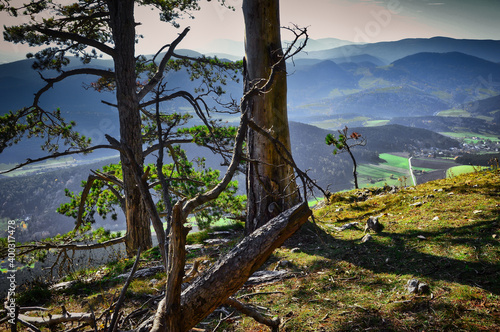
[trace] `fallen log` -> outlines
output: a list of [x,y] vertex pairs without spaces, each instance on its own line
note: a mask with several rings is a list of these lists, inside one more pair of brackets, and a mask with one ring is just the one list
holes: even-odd
[[[224,257],[207,270],[198,278],[193,281],[181,294],[181,310],[183,317],[179,331],[188,331],[218,307],[226,302],[228,298],[239,290],[253,273],[265,262],[275,249],[279,247],[304,224],[311,215],[311,211],[306,203],[303,203],[283,212],[245,238]],[[156,324],[151,331],[166,331],[165,327],[161,322],[166,320],[167,311],[165,305],[165,298],[159,305],[159,309],[155,318]]]

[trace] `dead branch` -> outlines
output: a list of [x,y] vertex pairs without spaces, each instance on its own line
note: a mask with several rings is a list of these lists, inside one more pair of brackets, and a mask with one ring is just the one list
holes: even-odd
[[253,318],[258,322],[266,325],[271,328],[273,332],[279,332],[280,318],[275,319],[271,319],[264,316],[256,310],[249,306],[231,297],[226,300],[225,304],[230,306],[242,313]]
[[[292,155],[284,145],[282,142],[273,137],[271,133],[258,125],[253,121],[249,120],[249,127],[253,130],[266,137],[275,147],[287,164],[294,168],[294,169],[297,174],[301,179],[304,184],[304,189],[306,191],[307,185],[314,186],[323,193],[326,198],[328,196],[327,192],[319,186],[308,176],[306,172],[302,171],[297,165],[294,160]],[[304,193],[304,197],[306,197],[306,193]]]
[[[125,236],[109,240],[101,243],[85,244],[81,244],[71,243],[65,244],[43,243],[39,242],[34,244],[30,244],[18,246],[18,249],[21,249],[21,251],[17,254],[24,255],[36,250],[64,249],[69,250],[87,250],[103,248],[117,244],[125,241]],[[23,251],[22,249],[27,249]]]
[[191,28],[187,27],[183,31],[169,46],[169,49],[163,57],[159,65],[158,64],[158,69],[154,76],[150,80],[142,89],[142,90],[137,93],[138,100],[142,100],[159,82],[163,76],[165,68],[168,62],[172,56],[174,51],[177,46],[187,34]]
[[18,319],[26,322],[31,324],[42,325],[52,325],[69,322],[86,322],[90,323],[94,321],[93,320],[92,314],[88,313],[70,313],[66,311],[65,313],[61,314],[56,314],[48,316],[38,317],[33,317],[22,314],[19,314]]
[[199,270],[200,260],[196,260],[195,262],[194,260],[193,266],[190,271],[188,271],[183,279],[182,283],[187,283],[193,280],[199,273],[198,268]]
[[115,327],[120,309],[123,303],[125,296],[125,294],[135,273],[137,269],[140,258],[141,248],[139,247],[137,252],[137,256],[129,276],[126,281],[121,291],[121,293],[117,302],[115,308],[110,325],[108,330],[109,332],[113,332],[115,329]]

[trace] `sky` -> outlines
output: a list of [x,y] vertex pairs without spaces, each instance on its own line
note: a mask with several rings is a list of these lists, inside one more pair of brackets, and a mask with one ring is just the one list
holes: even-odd
[[[288,26],[295,24],[302,27],[308,27],[309,37],[313,39],[334,38],[356,42],[373,42],[398,40],[406,38],[428,38],[436,36],[443,36],[461,39],[493,39],[500,40],[500,0],[332,0],[280,0],[281,26]],[[195,19],[186,18],[179,21],[181,29],[190,25],[191,30],[179,47],[203,51],[215,52],[213,40],[223,39],[243,42],[244,26],[241,8],[242,0],[226,0],[227,4],[234,7],[234,11],[221,6],[218,1],[201,0],[201,11],[194,13]],[[162,46],[172,41],[181,30],[174,29],[168,24],[159,22],[157,14],[141,6],[136,12],[137,20],[142,23],[136,30],[146,38],[141,39],[137,47],[138,51],[143,54],[153,54]],[[24,58],[25,53],[31,51],[26,45],[13,45],[2,40],[0,42],[0,63]],[[19,22],[0,12],[0,20],[7,25]],[[282,39],[288,39],[285,34]]]

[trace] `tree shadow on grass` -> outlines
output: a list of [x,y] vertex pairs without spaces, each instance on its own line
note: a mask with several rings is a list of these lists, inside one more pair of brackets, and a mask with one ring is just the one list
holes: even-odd
[[[500,264],[488,262],[480,259],[481,255],[488,250],[495,258],[499,258],[498,241],[491,237],[499,221],[499,215],[495,214],[491,219],[479,221],[467,226],[452,228],[444,228],[434,232],[430,231],[411,231],[404,233],[381,232],[373,235],[373,239],[363,244],[360,240],[363,234],[360,230],[360,239],[352,240],[342,240],[336,238],[313,223],[307,223],[301,231],[301,236],[288,243],[287,246],[296,245],[299,240],[306,244],[300,246],[305,253],[317,255],[333,260],[346,261],[377,273],[406,274],[457,283],[484,289],[494,294],[500,295]],[[419,248],[436,243],[442,247],[464,244],[475,250],[474,260],[458,259],[421,252]],[[385,239],[390,245],[381,244],[376,239]],[[418,240],[416,235],[423,235],[426,239]]]

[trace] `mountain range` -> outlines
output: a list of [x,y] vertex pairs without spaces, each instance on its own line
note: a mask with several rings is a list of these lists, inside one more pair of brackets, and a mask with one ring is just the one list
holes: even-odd
[[[335,130],[344,126],[371,126],[390,122],[414,126],[432,130],[439,128],[449,131],[462,130],[464,124],[470,125],[469,131],[500,135],[498,123],[500,116],[500,40],[462,40],[440,37],[426,39],[405,39],[401,41],[346,45],[345,41],[330,39],[308,41],[309,52],[300,54],[287,64],[288,78],[288,97],[289,119],[318,126],[324,129]],[[41,100],[43,107],[50,109],[59,107],[64,115],[78,123],[76,129],[93,138],[97,144],[104,139],[104,133],[118,136],[117,111],[113,107],[104,105],[101,100],[113,102],[115,96],[106,92],[100,93],[88,87],[95,77],[70,77],[46,93]],[[0,65],[0,114],[31,104],[34,93],[44,85],[39,73],[31,69],[32,60],[23,60]],[[189,74],[184,71],[167,73],[170,89],[184,89],[194,93],[201,82],[190,80]],[[224,88],[227,96],[238,100],[242,94],[241,83],[229,80]],[[19,161],[19,153],[7,148],[1,156],[2,161]],[[98,59],[90,65],[105,69],[113,67],[110,60]],[[163,106],[169,109],[188,109],[188,104],[177,102]],[[22,150],[37,153],[37,149],[29,142]],[[201,54],[188,50],[181,50],[177,52],[194,56]],[[238,117],[223,116],[230,123],[234,123]],[[55,76],[54,72],[43,72],[44,77]],[[82,66],[77,60],[70,68]],[[226,60],[239,56],[226,54]],[[210,106],[216,106],[214,102],[207,101]],[[225,41],[230,47],[236,44]],[[458,121],[459,116],[468,118]]]

